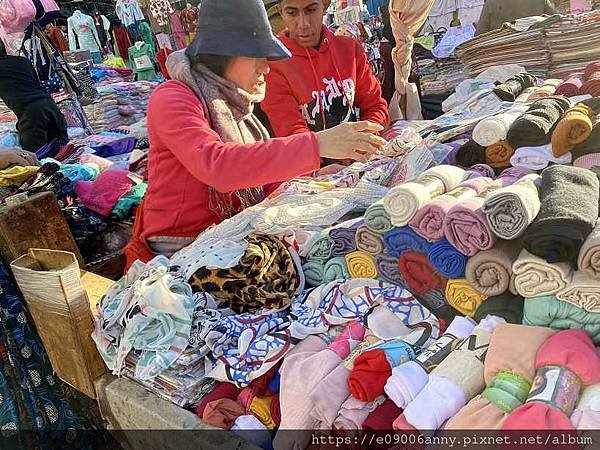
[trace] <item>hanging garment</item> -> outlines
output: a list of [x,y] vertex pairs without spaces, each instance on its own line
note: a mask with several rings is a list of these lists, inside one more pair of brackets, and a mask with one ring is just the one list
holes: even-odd
[[145,18],[137,0],[118,0],[116,6],[116,13],[118,17],[121,21],[124,26],[128,27]]
[[109,35],[104,25],[104,19],[103,21],[104,16],[96,15],[93,17],[96,29],[99,39],[99,43],[103,49],[107,46],[109,39]]
[[126,29],[122,26],[113,26],[112,31],[116,45],[115,51],[116,49],[119,55],[125,60],[128,61],[128,50],[131,45],[132,44]]
[[62,54],[64,51],[68,51],[69,49],[67,42],[64,35],[61,30],[57,26],[49,25],[45,28],[45,32],[55,48]]
[[99,39],[94,21],[91,17],[84,14],[76,10],[75,13],[68,19],[69,49],[72,51],[83,50],[87,50],[93,53],[100,53]]
[[177,49],[180,50],[187,47],[185,31],[182,24],[180,16],[180,11],[175,11],[171,16],[171,28]]
[[153,47],[145,43],[141,46],[135,45],[129,48],[128,53],[132,68],[137,77],[138,81],[155,79],[157,75],[154,66],[153,62],[155,58],[155,53]]
[[169,76],[168,70],[166,66],[166,61],[168,57],[174,51],[168,48],[162,48],[158,51],[157,56],[157,60],[159,64],[161,71],[161,72],[165,79],[170,79],[170,74]]
[[197,29],[198,24],[199,12],[195,6],[190,8],[186,8],[182,10],[180,16],[182,25],[186,33],[195,33]]
[[139,32],[140,36],[144,42],[150,46],[154,50],[156,49],[153,32],[150,26],[147,22],[144,21],[139,23]]
[[162,27],[167,26],[169,23],[171,15],[174,11],[171,5],[168,0],[150,0],[150,12],[156,20],[158,25]]
[[172,44],[170,39],[168,35],[164,33],[160,33],[155,36],[158,44],[158,48],[161,49],[166,49],[173,50]]

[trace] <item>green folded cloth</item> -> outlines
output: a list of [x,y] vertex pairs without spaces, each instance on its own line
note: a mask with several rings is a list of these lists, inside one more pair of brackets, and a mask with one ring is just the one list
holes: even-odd
[[474,316],[474,320],[479,322],[488,315],[493,315],[501,317],[505,319],[507,323],[521,324],[523,320],[524,299],[520,296],[512,294],[512,293],[508,291],[500,295],[489,297],[477,310]]
[[132,187],[129,192],[119,199],[112,210],[110,218],[117,221],[122,221],[131,217],[133,208],[141,203],[147,189],[147,182],[142,182],[133,186]]
[[317,260],[309,260],[311,261],[306,261],[302,267],[305,278],[306,284],[311,287],[316,287],[324,284],[324,265],[323,261]]
[[317,240],[316,240],[308,251],[306,259],[310,261],[320,261],[322,265],[332,257],[332,253],[334,242],[329,236],[329,231],[325,230]]
[[596,345],[600,345],[600,313],[594,313],[586,311],[572,304],[558,300],[555,296],[528,298],[524,303],[523,324],[537,326],[548,327],[554,330],[583,329],[588,333]]
[[327,283],[338,280],[346,280],[350,279],[347,266],[346,264],[345,257],[335,257],[327,262],[324,267],[324,271],[323,282]]
[[365,226],[372,231],[381,235],[385,234],[393,228],[390,217],[384,207],[383,200],[381,200],[371,205],[366,211],[364,217]]

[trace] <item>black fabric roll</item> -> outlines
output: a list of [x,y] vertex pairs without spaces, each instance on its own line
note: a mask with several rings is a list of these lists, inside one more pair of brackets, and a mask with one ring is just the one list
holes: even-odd
[[507,135],[507,140],[510,146],[514,149],[526,146],[538,146],[545,145],[551,142],[551,134],[555,126],[566,111],[570,106],[570,102],[567,98],[559,96],[550,96],[539,100],[533,103],[523,115],[515,120],[509,129]]
[[522,324],[523,316],[524,300],[522,296],[515,295],[508,291],[500,295],[491,297],[484,301],[477,310],[473,318],[478,323],[488,315],[493,315],[501,317],[505,319],[507,323],[518,324]]
[[526,89],[534,86],[538,83],[536,77],[527,73],[520,73],[494,88],[493,91],[500,100],[510,102],[514,102],[519,95]]
[[459,165],[465,168],[468,168],[476,164],[480,164],[485,163],[485,152],[486,148],[478,144],[478,143],[471,139],[459,148],[456,154],[456,160]]
[[537,217],[526,231],[523,238],[524,247],[531,253],[542,258],[551,263],[560,262],[572,262],[576,261],[579,251],[587,236],[591,233],[598,218],[599,212],[600,182],[595,173],[587,169],[569,166],[555,165],[545,169],[542,173],[542,182],[540,194],[541,208]]

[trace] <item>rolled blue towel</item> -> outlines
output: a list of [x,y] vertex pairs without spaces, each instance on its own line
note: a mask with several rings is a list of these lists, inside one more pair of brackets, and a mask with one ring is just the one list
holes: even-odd
[[468,257],[461,253],[446,240],[445,239],[432,245],[427,253],[428,259],[433,268],[443,275],[450,279],[461,278],[465,278],[465,271],[468,260]]
[[409,251],[427,254],[428,251],[431,245],[427,240],[417,234],[413,229],[406,225],[405,227],[395,228],[388,232],[384,236],[384,243],[386,251],[390,256],[399,257],[404,253]]

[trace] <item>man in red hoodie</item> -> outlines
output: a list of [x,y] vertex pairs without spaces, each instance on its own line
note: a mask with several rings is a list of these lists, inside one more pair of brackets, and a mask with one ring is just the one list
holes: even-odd
[[270,73],[265,77],[267,85],[265,100],[261,103],[261,107],[268,117],[273,130],[276,136],[286,136],[303,132],[324,130],[348,121],[367,120],[385,126],[388,120],[387,102],[382,98],[381,88],[368,63],[365,52],[359,43],[346,37],[336,36],[322,24],[325,9],[322,0],[281,0],[278,9],[287,28],[278,37],[293,55],[286,60],[270,62]]

